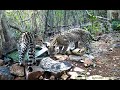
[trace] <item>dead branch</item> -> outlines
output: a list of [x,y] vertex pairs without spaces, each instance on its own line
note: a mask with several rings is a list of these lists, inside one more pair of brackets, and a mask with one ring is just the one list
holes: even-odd
[[[110,21],[110,19],[99,16],[96,16],[97,18],[102,19],[109,21]],[[90,17],[91,15],[88,11],[87,9],[86,12]]]
[[[53,26],[52,28],[56,28],[63,27],[68,27],[73,25],[63,25],[61,26],[55,26],[57,27]],[[48,27],[51,27],[49,26],[51,25],[47,24]]]

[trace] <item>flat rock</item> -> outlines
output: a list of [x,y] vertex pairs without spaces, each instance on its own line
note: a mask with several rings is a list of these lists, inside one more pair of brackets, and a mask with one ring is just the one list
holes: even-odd
[[68,56],[66,55],[62,55],[59,54],[54,56],[56,58],[54,59],[61,60],[67,60],[68,58]]
[[82,61],[82,57],[80,56],[73,55],[69,55],[69,60],[74,61],[82,62],[80,61]]
[[81,56],[85,53],[86,49],[84,48],[78,49],[80,48],[77,48],[73,50],[72,53],[76,55],[80,55]]
[[75,67],[73,70],[76,72],[83,72],[86,71],[78,67]]
[[44,71],[48,71],[54,73],[60,73],[60,72],[68,70],[72,68],[72,66],[69,62],[65,61],[60,61],[62,62],[56,61],[54,60],[49,57],[45,57],[47,58],[43,58],[40,63],[40,67],[42,67]]
[[89,54],[88,56],[88,54],[84,54],[83,57],[88,58],[91,60],[95,59],[95,57]]
[[105,77],[98,75],[94,75],[87,77],[87,80],[114,80],[116,78],[112,77]]
[[18,65],[18,63],[14,64],[10,67],[10,73],[17,76],[24,76],[25,75],[24,72],[24,67]]
[[0,80],[13,80],[14,77],[11,75],[9,68],[4,66],[0,66]]

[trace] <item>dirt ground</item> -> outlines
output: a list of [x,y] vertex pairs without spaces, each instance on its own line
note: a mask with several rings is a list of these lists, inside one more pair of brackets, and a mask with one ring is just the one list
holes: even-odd
[[[104,77],[118,77],[116,78],[120,80],[120,33],[111,33],[109,34],[105,34],[101,36],[101,40],[98,42],[96,42],[92,43],[93,51],[94,51],[92,55],[96,58],[95,59],[96,67],[91,67],[85,68],[83,64],[78,62],[73,62],[72,60],[72,62],[74,65],[79,67],[85,70],[86,68],[89,73],[90,71],[90,75],[100,75]],[[117,45],[116,47],[114,46]]]

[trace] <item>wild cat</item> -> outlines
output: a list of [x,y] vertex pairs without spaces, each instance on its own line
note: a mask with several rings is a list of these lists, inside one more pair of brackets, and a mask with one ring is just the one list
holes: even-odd
[[78,28],[74,28],[76,29],[71,29],[67,31],[60,33],[62,34],[57,34],[50,43],[50,46],[48,47],[49,49],[49,54],[51,55],[55,54],[55,48],[58,47],[59,47],[59,53],[64,54],[65,54],[65,52],[67,49],[69,44],[72,42],[75,44],[75,48],[78,48],[78,42],[80,42],[85,48],[86,46],[87,52],[87,53],[91,52],[91,49],[90,44],[91,40],[96,41],[97,41],[101,38],[96,39],[92,36],[90,32],[86,30]]
[[42,44],[43,42],[43,38],[41,37],[35,36],[35,34],[31,32],[23,32],[20,37],[18,41],[18,48],[19,60],[19,64],[22,65],[25,60],[24,61],[25,55],[27,52],[28,54],[29,60],[28,61],[28,65],[31,65],[36,62],[35,57],[35,46],[37,42]]

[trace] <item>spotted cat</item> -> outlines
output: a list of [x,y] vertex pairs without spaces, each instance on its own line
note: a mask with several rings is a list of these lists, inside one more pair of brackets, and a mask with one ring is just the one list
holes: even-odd
[[59,53],[60,53],[64,54],[67,49],[69,44],[72,42],[75,44],[75,48],[78,48],[78,42],[80,42],[85,48],[86,46],[87,52],[91,52],[90,42],[91,40],[96,41],[97,41],[101,38],[98,38],[97,40],[93,38],[89,31],[83,29],[77,28],[73,29],[71,29],[55,36],[51,42],[49,48],[49,54],[51,55],[56,54],[55,50],[55,46],[56,48],[58,45],[59,49]]
[[[32,65],[35,61],[36,63],[35,56],[35,45],[38,43],[42,43],[43,41],[43,39],[39,38],[38,40],[38,36],[36,36],[31,32],[23,32],[20,37],[18,41],[18,48],[19,60],[19,64],[22,65],[23,63],[24,61],[25,63],[24,57],[25,59],[25,55],[28,51],[28,58],[29,56],[28,65]],[[36,44],[35,40],[36,38],[37,42]]]

